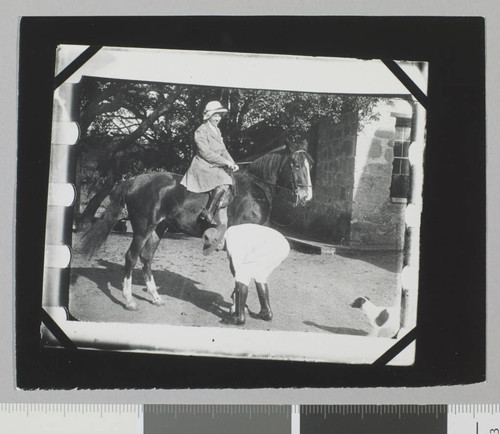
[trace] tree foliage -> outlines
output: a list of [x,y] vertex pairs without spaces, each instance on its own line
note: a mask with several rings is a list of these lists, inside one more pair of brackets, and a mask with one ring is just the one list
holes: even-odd
[[83,214],[83,220],[88,222],[92,218],[102,201],[118,180],[148,171],[166,170],[181,173],[186,171],[196,150],[193,138],[194,131],[201,124],[203,108],[209,100],[220,100],[229,110],[220,125],[229,151],[236,160],[246,157],[262,149],[262,142],[273,137],[264,137],[271,132],[284,131],[293,139],[304,139],[313,126],[325,119],[338,121],[343,111],[358,110],[364,119],[374,116],[372,109],[376,98],[326,94],[248,89],[220,88],[159,83],[142,83],[127,81],[115,81],[84,77],[81,84],[80,111],[81,138],[80,145],[80,185],[85,188],[91,198]]

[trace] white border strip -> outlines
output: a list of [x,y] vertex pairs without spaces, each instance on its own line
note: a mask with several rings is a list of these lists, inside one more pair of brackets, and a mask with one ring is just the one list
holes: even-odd
[[[91,76],[130,80],[228,87],[326,93],[404,95],[409,95],[409,91],[380,60],[364,60],[348,58],[337,58],[213,52],[111,47],[103,47],[67,80],[71,82],[79,82],[82,76]],[[79,55],[85,47],[74,45],[59,45],[57,54],[58,58],[56,74]],[[420,88],[427,90],[426,78],[420,71],[415,63],[405,62],[404,67],[416,81]]]
[[[371,364],[396,343],[395,339],[319,333],[243,330],[216,328],[185,327],[155,324],[105,323],[67,321],[64,308],[45,307],[47,311],[62,330],[77,347],[124,351],[151,352],[178,355],[191,355],[215,357],[309,361],[351,364]],[[390,364],[405,366],[412,365],[414,358],[414,351],[405,351]],[[44,329],[44,337],[53,345],[60,345],[52,336],[48,330]]]

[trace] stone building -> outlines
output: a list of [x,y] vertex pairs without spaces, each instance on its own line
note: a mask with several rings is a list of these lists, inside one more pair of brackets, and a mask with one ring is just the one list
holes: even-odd
[[[312,175],[314,198],[306,209],[295,208],[286,210],[287,206],[281,203],[275,209],[275,221],[281,218],[282,227],[286,230],[307,238],[354,247],[390,250],[402,250],[404,241],[405,221],[404,216],[409,192],[410,170],[408,153],[412,130],[412,106],[405,99],[383,99],[375,109],[378,119],[362,124],[358,112],[344,113],[339,122],[328,121],[316,126],[310,145],[310,152],[315,160],[315,166]],[[283,215],[289,216],[287,222]]]

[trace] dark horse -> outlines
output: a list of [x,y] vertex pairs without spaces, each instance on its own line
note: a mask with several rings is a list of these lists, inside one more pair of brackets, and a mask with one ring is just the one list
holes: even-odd
[[[160,305],[165,304],[158,292],[151,270],[151,263],[160,240],[166,231],[180,232],[199,237],[206,228],[198,217],[208,198],[208,193],[193,193],[188,191],[180,184],[181,176],[167,172],[155,172],[136,176],[118,184],[110,194],[110,203],[102,216],[82,237],[82,251],[90,256],[103,244],[126,205],[133,232],[133,240],[125,256],[125,273],[123,287],[123,292],[126,302],[125,309],[136,310],[138,306],[132,296],[131,279],[132,272],[139,256],[143,264],[143,272],[148,292],[152,297],[153,304]],[[305,149],[287,141],[286,145],[268,153],[249,164],[247,171],[234,173],[234,196],[227,209],[228,225],[247,223],[268,224],[272,202],[277,189],[281,188],[291,192],[294,196],[293,205],[305,205],[312,197],[312,189],[310,176],[311,158]]]

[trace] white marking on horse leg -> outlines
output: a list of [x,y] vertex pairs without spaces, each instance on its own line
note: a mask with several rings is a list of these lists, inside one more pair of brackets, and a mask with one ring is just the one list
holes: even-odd
[[307,191],[307,195],[306,199],[307,201],[311,200],[313,196],[312,185],[310,174],[310,167],[309,163],[306,158],[305,163],[307,174],[308,184]]
[[125,308],[128,310],[137,310],[137,305],[132,296],[131,279],[131,277],[126,277],[124,278],[123,287],[123,295],[125,299]]
[[126,299],[130,299],[132,298],[131,283],[131,278],[124,277],[123,288],[123,294],[125,298]]
[[149,275],[149,279],[145,273],[145,278],[147,290],[148,293],[152,296],[154,304],[159,306],[165,304],[165,302],[158,293],[154,278],[152,274]]

